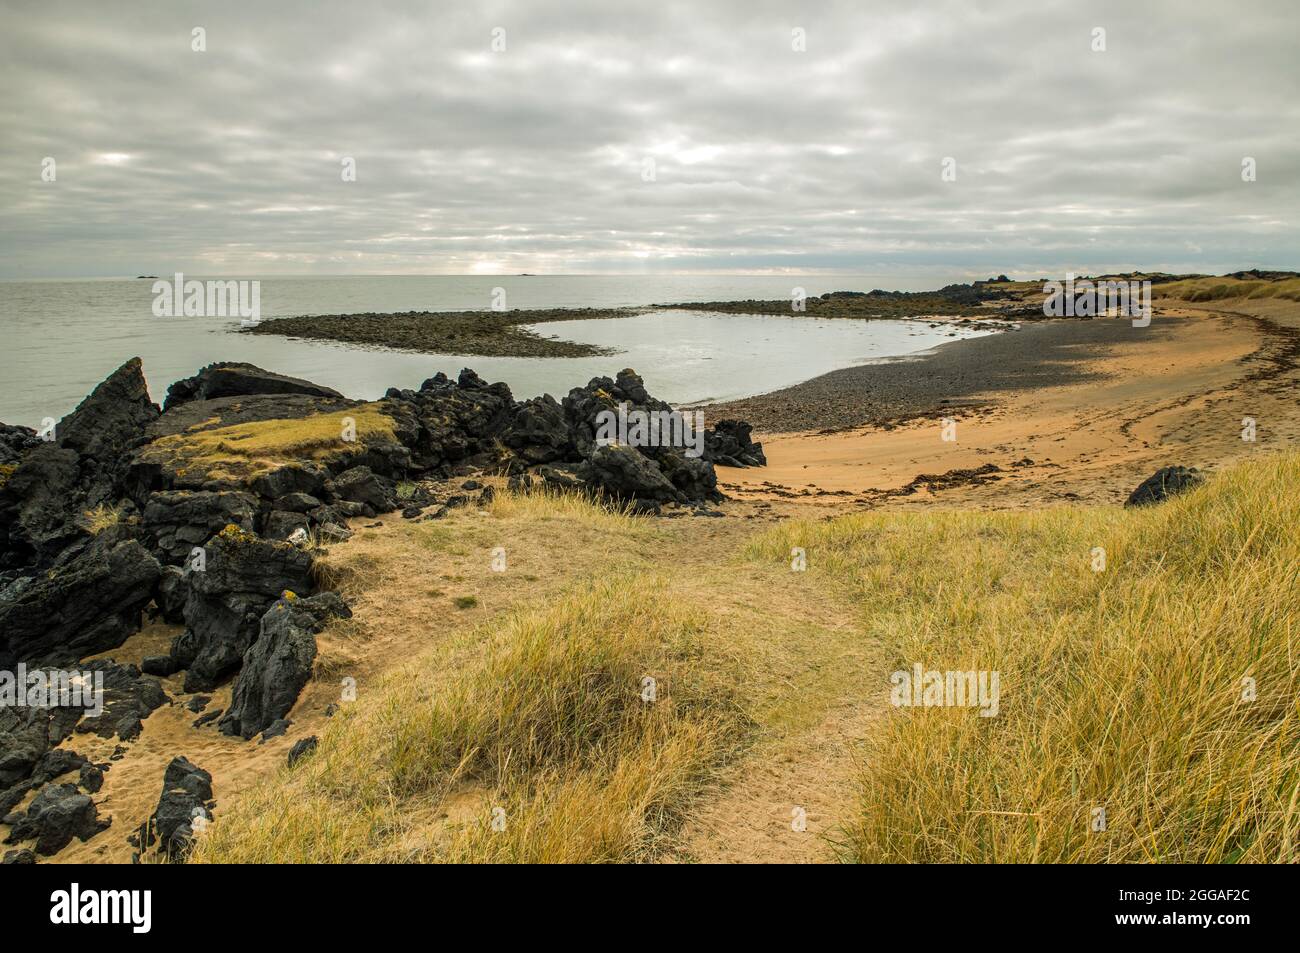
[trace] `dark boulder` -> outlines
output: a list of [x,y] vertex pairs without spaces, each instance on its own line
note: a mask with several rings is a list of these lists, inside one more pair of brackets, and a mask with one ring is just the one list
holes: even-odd
[[0,601],[0,668],[12,668],[19,660],[35,664],[68,665],[88,655],[117,647],[140,626],[142,609],[152,598],[161,570],[157,561],[140,543],[130,540],[110,547],[111,539],[95,540],[80,555],[35,578],[11,596],[12,585]]
[[148,820],[136,833],[134,841],[142,851],[161,840],[161,849],[168,859],[175,861],[184,859],[191,847],[196,824],[201,825],[210,820],[213,806],[212,776],[181,755],[171,761],[165,771],[163,790],[156,809]]
[[275,540],[289,540],[301,531],[305,534],[310,528],[310,521],[308,516],[302,513],[274,510],[268,514],[263,531],[265,537]]
[[294,766],[299,760],[315,751],[318,746],[318,737],[314,735],[307,738],[300,739],[291,748],[287,757],[287,765],[290,767]]
[[36,853],[46,857],[63,849],[75,836],[84,842],[109,827],[111,822],[99,820],[93,800],[71,784],[47,784],[35,797],[26,811],[15,820],[5,842],[12,844],[34,839]]
[[102,768],[90,763],[86,763],[80,767],[78,782],[78,786],[89,793],[94,794],[101,790],[104,780],[104,774]]
[[357,503],[370,508],[374,513],[390,511],[396,507],[395,488],[391,481],[377,475],[367,466],[356,466],[336,475],[325,487],[330,490],[341,500]]
[[274,373],[247,363],[231,362],[218,362],[202,368],[195,376],[176,381],[169,387],[164,405],[166,410],[190,401],[254,395],[279,394],[299,394],[318,397],[343,397],[338,391],[305,380]]
[[[287,464],[260,474],[251,481],[252,491],[264,499],[274,501],[293,494],[307,495],[311,497],[319,496],[329,476],[328,471],[318,465],[312,464]],[[276,508],[289,509],[297,509],[289,506]]]
[[188,572],[189,591],[184,610],[186,629],[173,643],[171,654],[180,668],[186,669],[185,692],[211,691],[240,665],[242,658],[259,633],[260,620],[272,603],[285,591],[309,593],[312,587],[311,575],[312,555],[290,544],[259,538],[230,526],[206,543],[204,569]]
[[1204,482],[1204,476],[1195,468],[1189,468],[1182,466],[1173,466],[1160,469],[1136,488],[1130,495],[1125,503],[1126,507],[1150,505],[1161,502],[1170,497],[1193,489]]
[[235,525],[248,532],[253,532],[259,502],[252,494],[238,491],[213,492],[207,491],[172,490],[155,492],[149,496],[142,515],[142,522],[154,552],[163,560],[179,562],[188,558],[193,548],[201,545],[213,535],[229,525]]
[[595,448],[588,459],[576,469],[577,474],[584,483],[615,498],[623,499],[640,498],[660,502],[685,502],[686,498],[651,459],[629,445],[610,444]]
[[159,677],[167,677],[175,673],[176,669],[175,662],[170,655],[155,655],[144,657],[141,662],[141,669],[144,674]]
[[282,718],[277,718],[263,731],[259,744],[263,744],[274,738],[284,736],[292,725],[290,720]]
[[28,706],[0,705],[0,790],[15,785],[23,785],[17,799],[28,789],[27,785],[46,753],[57,746],[72,733],[74,726],[84,713],[84,709],[59,707],[47,708]]
[[718,422],[713,429],[705,431],[705,450],[703,458],[713,464],[735,467],[749,467],[766,466],[766,459],[761,444],[751,440],[752,427],[747,422],[727,419]]
[[303,492],[291,492],[275,499],[272,508],[277,511],[296,513],[307,513],[323,505],[321,500],[314,496]]
[[548,463],[564,459],[575,453],[564,408],[548,394],[518,403],[501,437],[502,443],[514,451],[523,462],[529,465]]
[[676,452],[658,454],[653,458],[664,474],[685,500],[692,503],[701,503],[705,501],[720,501],[724,498],[717,488],[716,472],[712,464],[700,457],[693,457]]
[[334,617],[350,618],[351,612],[336,592],[326,592],[307,598],[280,598],[262,616],[258,638],[244,655],[243,664],[232,691],[231,703],[220,724],[223,733],[249,739],[289,712],[310,677],[317,650],[315,635]]
[[78,771],[90,763],[86,757],[68,748],[55,748],[46,752],[35,766],[30,779],[32,786],[41,786],[49,783],[74,770]]
[[119,664],[110,659],[96,659],[80,664],[79,668],[93,679],[102,680],[103,694],[103,711],[96,715],[88,713],[76,724],[75,731],[79,733],[93,733],[102,738],[117,736],[123,741],[132,740],[142,731],[142,721],[158,708],[170,701],[157,678],[148,675],[132,664]]

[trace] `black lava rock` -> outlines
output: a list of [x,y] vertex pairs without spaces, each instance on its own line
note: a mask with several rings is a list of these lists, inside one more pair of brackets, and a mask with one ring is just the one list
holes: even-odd
[[1125,507],[1150,505],[1161,502],[1169,497],[1195,488],[1204,482],[1204,476],[1195,468],[1189,468],[1182,466],[1163,467],[1137,487],[1128,498]]

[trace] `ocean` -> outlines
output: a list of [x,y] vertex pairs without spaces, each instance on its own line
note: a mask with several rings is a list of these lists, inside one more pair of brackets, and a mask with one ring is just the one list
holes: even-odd
[[[495,358],[459,355],[428,355],[237,333],[238,318],[155,317],[153,281],[142,279],[0,281],[0,422],[38,427],[44,419],[64,417],[105,376],[132,356],[141,356],[154,400],[162,401],[169,383],[217,360],[244,361],[330,386],[351,397],[373,400],[391,386],[414,388],[438,371],[452,375],[469,366],[489,381],[505,380],[520,399],[548,392],[558,398],[591,378],[631,367],[642,374],[651,393],[676,404],[733,399],[778,389],[848,365],[918,352],[953,339],[949,329],[931,329],[923,322],[826,320],[803,317],[726,315],[676,311],[616,320],[589,320],[537,326],[539,335],[617,348],[621,353],[595,358]],[[799,286],[810,296],[836,290],[925,290],[946,282],[878,276],[431,276],[245,277],[259,280],[261,317],[342,313],[489,309],[495,289],[504,288],[506,308],[627,307],[689,301],[787,297]],[[986,332],[958,331],[962,337]]]

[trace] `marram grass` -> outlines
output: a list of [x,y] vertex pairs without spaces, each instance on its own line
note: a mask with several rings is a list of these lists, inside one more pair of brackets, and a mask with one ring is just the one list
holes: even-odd
[[[1000,671],[1000,713],[983,719],[974,708],[891,708],[864,756],[858,803],[838,840],[843,860],[868,862],[1295,862],[1300,831],[1300,685],[1300,455],[1264,457],[1226,472],[1191,494],[1143,511],[1106,508],[998,514],[943,512],[852,516],[821,524],[799,523],[776,529],[752,545],[757,558],[788,559],[792,545],[806,548],[809,569],[854,582],[866,632],[889,648],[897,668]],[[1105,570],[1093,571],[1093,547],[1105,549]]]
[[[862,684],[863,705],[882,695],[894,668],[1000,672],[997,717],[980,717],[974,708],[890,708],[869,733],[855,802],[844,805],[834,847],[846,862],[1274,862],[1295,860],[1300,824],[1297,670],[1300,665],[1300,455],[1263,457],[1216,476],[1197,491],[1149,509],[1094,508],[995,513],[941,511],[863,514],[782,525],[754,537],[745,555],[753,561],[789,564],[792,546],[806,549],[809,589],[829,585],[854,592],[862,638],[890,656],[877,684]],[[609,862],[654,859],[705,790],[755,735],[746,700],[760,684],[793,693],[780,662],[781,619],[739,630],[715,613],[704,591],[683,603],[671,578],[618,573],[466,633],[375,684],[331,720],[314,755],[223,802],[193,859],[212,862],[450,861]],[[505,496],[492,506],[550,522],[560,534],[573,522],[640,534],[645,522],[576,501]],[[657,702],[640,699],[645,675],[656,676]],[[1094,572],[1096,547],[1104,550],[1105,569]],[[781,613],[777,599],[760,611]]]
[[[333,720],[314,755],[232,801],[199,843],[194,860],[212,862],[473,861],[592,862],[636,859],[648,855],[679,820],[691,799],[741,742],[747,722],[732,696],[741,678],[726,669],[704,615],[696,608],[667,603],[653,580],[612,577],[567,596],[551,606],[519,612],[475,634],[485,642],[460,670],[439,672],[440,658],[431,653],[394,674]],[[468,818],[446,821],[442,816],[468,793],[472,806]],[[491,828],[495,808],[503,809],[504,829]],[[647,677],[654,678],[652,700],[646,701]]]

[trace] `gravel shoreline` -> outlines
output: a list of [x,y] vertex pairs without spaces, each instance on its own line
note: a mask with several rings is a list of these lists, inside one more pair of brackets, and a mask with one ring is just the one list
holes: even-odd
[[1090,320],[1066,319],[1026,323],[1018,330],[946,343],[926,353],[837,370],[791,387],[745,399],[702,405],[709,419],[741,418],[763,434],[847,429],[864,426],[880,426],[911,417],[938,414],[963,404],[977,403],[976,396],[993,391],[1025,390],[1084,382],[1099,377],[1087,363],[1112,345],[1155,343],[1183,318],[1158,316],[1148,328],[1134,328],[1128,320],[1110,319]]

